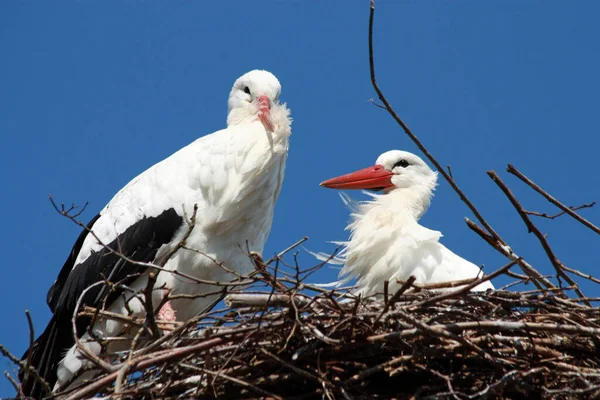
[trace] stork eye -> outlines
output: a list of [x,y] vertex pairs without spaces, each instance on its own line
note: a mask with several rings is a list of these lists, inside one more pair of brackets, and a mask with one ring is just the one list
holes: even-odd
[[251,94],[250,90],[248,86],[247,85],[244,89],[244,91],[245,93],[250,95]]
[[404,159],[402,159],[400,160],[394,164],[393,168],[399,167],[406,168],[410,165],[408,161]]

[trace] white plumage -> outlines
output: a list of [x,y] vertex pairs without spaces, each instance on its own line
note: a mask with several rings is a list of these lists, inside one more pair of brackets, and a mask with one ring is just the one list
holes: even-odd
[[[437,173],[433,171],[417,155],[399,150],[393,150],[382,154],[377,160],[375,166],[325,181],[321,186],[339,189],[367,189],[382,190],[381,194],[369,193],[371,200],[358,203],[343,195],[342,200],[352,210],[351,221],[347,228],[351,232],[348,242],[336,242],[344,247],[334,261],[345,264],[339,275],[342,281],[357,277],[358,292],[367,296],[383,291],[383,282],[389,280],[391,292],[399,287],[396,279],[404,281],[414,274],[417,284],[437,283],[479,277],[483,274],[477,266],[455,254],[439,242],[441,232],[428,229],[419,224],[418,220],[427,210],[437,182]],[[493,289],[491,282],[484,282],[473,290]]]
[[[135,272],[142,273],[141,277],[127,283],[136,291],[146,287],[147,277],[144,269],[131,271],[133,266],[111,256],[104,247],[108,245],[137,261],[159,263],[181,240],[188,230],[187,220],[193,215],[194,204],[198,207],[195,226],[186,241],[186,249],[180,249],[163,265],[166,270],[176,270],[202,280],[227,281],[236,277],[215,264],[215,260],[241,274],[249,273],[253,267],[247,251],[262,252],[271,227],[275,203],[281,190],[291,131],[291,121],[287,107],[279,102],[281,88],[277,78],[267,71],[254,70],[236,80],[229,97],[227,128],[200,138],[139,175],[119,191],[89,226],[102,243],[86,232],[82,233],[56,282],[48,293],[48,303],[54,314],[46,330],[34,345],[33,365],[41,369],[49,383],[57,382],[55,388],[64,387],[87,361],[75,348],[70,346],[48,355],[48,346],[65,346],[64,334],[72,338],[71,319],[77,299],[85,289],[105,276],[116,282]],[[169,290],[173,295],[211,293],[221,289],[212,285],[200,284],[164,271],[159,273],[155,287],[167,289],[154,291],[153,301],[156,306]],[[212,303],[218,295],[193,299],[176,299],[169,302],[178,320],[185,320],[196,315]],[[125,291],[123,296],[115,296],[108,310],[124,314],[145,315],[145,309],[141,301]],[[114,321],[94,325],[94,332],[101,337],[119,336],[123,324]],[[96,305],[99,288],[84,300],[85,304]],[[38,397],[40,388],[31,381],[32,387],[24,386],[31,396]],[[85,345],[97,355],[100,349],[95,341]],[[89,340],[88,334],[82,334],[81,341]],[[61,361],[62,355],[71,347]]]

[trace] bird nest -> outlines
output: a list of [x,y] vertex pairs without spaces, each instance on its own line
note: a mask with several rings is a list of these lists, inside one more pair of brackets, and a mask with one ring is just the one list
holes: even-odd
[[[119,354],[119,359],[100,356],[95,364],[104,366],[94,378],[64,393],[69,400],[111,395],[121,398],[174,399],[186,398],[287,399],[455,398],[596,398],[600,395],[599,310],[586,304],[586,299],[565,296],[569,289],[538,290],[523,292],[505,291],[469,292],[480,280],[455,288],[422,288],[409,279],[393,294],[385,290],[377,299],[356,297],[349,288],[327,289],[304,282],[316,269],[302,271],[296,266],[287,266],[282,262],[268,264],[256,259],[257,270],[249,278],[254,282],[249,288],[229,290],[223,307],[209,311],[185,323],[130,319],[130,326],[140,331],[129,350]],[[84,308],[81,313],[104,318],[116,317],[101,311]],[[514,261],[490,276],[508,272]],[[152,338],[152,326],[160,327],[162,333]]]

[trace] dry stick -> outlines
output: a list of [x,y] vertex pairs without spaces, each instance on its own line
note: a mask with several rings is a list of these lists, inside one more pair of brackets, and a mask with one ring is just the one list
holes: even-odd
[[[526,211],[527,214],[553,220],[561,216],[567,214],[563,211],[562,211],[556,214],[552,215],[545,213],[533,211]],[[594,202],[580,205],[578,206],[570,206],[569,208],[574,211],[580,210],[581,209],[593,207],[596,203],[595,200]]]
[[[145,318],[137,318],[129,316],[116,312],[112,312],[88,306],[84,306],[82,310],[79,312],[79,316],[85,316],[90,317],[95,316],[99,316],[104,318],[110,320],[118,321],[126,325],[130,325],[139,327],[144,325]],[[160,329],[165,329],[170,330],[182,325],[182,322],[174,321],[165,321],[157,320],[157,324]]]
[[[284,255],[309,239],[308,236],[304,236],[303,238],[294,243],[265,262],[261,262],[265,266],[270,264],[274,261],[280,259]],[[255,270],[249,273],[245,278],[252,278],[256,275],[259,274],[259,270],[255,268]],[[254,260],[253,255],[249,254],[250,258]],[[254,252],[254,254],[260,256],[259,254]],[[247,283],[243,285],[244,287]],[[256,263],[255,266],[256,268]]]
[[518,260],[519,265],[528,276],[537,288],[545,292],[545,289],[539,284],[541,283],[549,290],[558,288],[557,287],[522,258],[517,256],[510,248],[503,246],[481,228],[476,223],[465,217],[465,221],[468,227],[486,241],[489,245],[509,259]]
[[574,274],[586,279],[587,279],[595,283],[599,283],[600,285],[600,279],[596,278],[590,274],[586,274],[582,272],[572,268],[567,267],[566,265],[562,264],[562,267],[567,271]]
[[450,394],[453,398],[457,400],[462,400],[458,396],[452,385],[452,379],[448,376],[437,371],[420,364],[414,363],[415,367],[425,372],[435,376],[445,381],[447,387],[449,391],[444,395]]
[[444,169],[440,163],[429,152],[421,142],[397,114],[393,109],[376,82],[373,49],[373,26],[375,7],[374,0],[371,0],[370,7],[369,30],[369,58],[371,81],[374,88],[379,98],[384,105],[386,110],[403,129],[409,137],[433,164],[463,201],[489,233],[498,241],[504,245],[508,245],[504,241],[492,228],[458,186],[452,178]]
[[[508,164],[507,172],[511,173],[529,186],[533,189],[540,194],[550,202],[559,208],[565,213],[569,215],[584,225],[598,234],[600,234],[600,228],[590,222],[576,213],[570,208],[566,206],[548,193],[539,186],[532,181],[523,174],[512,165]],[[596,203],[594,202],[591,203],[580,207],[580,208],[584,208],[591,207]]]
[[[14,364],[24,368],[25,366],[25,362],[16,357],[3,346],[0,343],[0,353],[4,356],[11,360]],[[34,367],[30,366],[28,370],[33,376],[37,381],[41,383],[46,393],[52,393],[52,390],[47,382],[40,376],[38,372]]]
[[152,297],[153,293],[152,292],[156,282],[157,274],[153,271],[148,274],[148,279],[146,287],[144,291],[144,306],[146,310],[146,317],[142,326],[138,330],[131,343],[128,355],[126,361],[121,364],[122,366],[119,368],[117,377],[115,381],[114,390],[115,396],[121,394],[123,382],[132,363],[133,353],[139,339],[143,332],[147,330],[149,324],[152,337],[155,340],[161,338],[161,333],[157,325],[154,313],[155,314]]
[[[417,284],[413,283],[412,287],[418,290],[433,290],[438,289],[453,288],[469,284],[477,281],[481,278],[474,277],[476,278],[470,278],[459,280],[441,282],[437,283]],[[397,279],[397,283],[403,283],[404,281]]]
[[506,271],[506,275],[508,275],[508,276],[522,280],[527,280],[530,278],[526,275],[523,275],[516,273],[512,271]]
[[153,305],[153,289],[157,279],[157,274],[151,271],[148,275],[148,279],[146,287],[144,291],[145,302],[144,303],[146,310],[146,318],[151,330],[152,338],[155,340],[159,338],[161,334],[156,322],[155,313]]
[[[133,360],[129,372],[135,372],[145,368],[165,362],[179,359],[192,354],[212,348],[220,344],[224,344],[229,340],[222,338],[213,338],[194,345],[192,345],[166,351],[155,357],[147,358],[143,360]],[[93,382],[70,395],[66,400],[74,400],[84,398],[87,396],[93,395],[99,390],[110,384],[117,378],[119,371],[115,371]],[[230,340],[234,339],[233,336]]]
[[[470,342],[463,337],[450,332],[450,329],[439,329],[434,325],[430,326],[399,309],[394,311],[394,315],[398,316],[409,324],[415,327],[414,329],[437,337],[449,339],[459,343],[471,350],[479,354],[488,361],[496,365],[498,364],[498,361],[494,360],[491,356],[478,346]],[[370,336],[368,339],[372,340]],[[387,334],[392,336],[393,334]]]
[[95,287],[99,285],[104,284],[104,281],[98,281],[84,289],[77,300],[71,321],[72,332],[74,341],[77,348],[86,358],[102,369],[106,372],[112,372],[114,369],[110,364],[101,359],[82,344],[79,337],[77,333],[76,320],[79,314],[79,308],[81,307],[84,297],[88,291]]
[[[471,321],[467,322],[456,322],[448,324],[437,324],[428,326],[428,328],[438,331],[445,331],[457,333],[469,330],[476,331],[509,332],[520,331],[553,332],[571,334],[582,336],[593,336],[600,335],[600,328],[596,328],[574,325],[543,323],[526,322],[504,321]],[[368,337],[367,340],[371,341],[386,340],[413,336],[419,333],[420,329],[415,328],[400,331],[375,335]],[[399,310],[394,311],[394,313],[398,312]]]
[[[384,281],[384,285],[383,287],[384,289],[383,293],[384,295],[383,300],[384,298],[384,305],[388,306],[389,296],[389,281],[387,280]],[[407,290],[406,288],[405,290]]]
[[299,306],[304,307],[310,303],[311,299],[300,294],[293,295],[281,294],[271,294],[261,293],[255,294],[241,293],[239,294],[230,294],[225,297],[225,303],[228,308],[238,308],[247,306],[250,307],[275,307],[282,306],[286,307],[291,306],[293,301]]
[[366,378],[387,368],[403,362],[408,361],[413,358],[412,354],[397,357],[385,362],[368,369],[362,371],[354,375],[348,379],[343,383],[343,386],[356,383],[365,379]]
[[287,362],[274,354],[271,353],[263,347],[259,350],[264,354],[270,358],[274,360],[283,366],[300,375],[304,377],[314,381],[320,384],[320,379],[316,376],[307,371],[297,367]]
[[17,382],[8,372],[9,371],[4,371],[4,375],[9,381],[12,385],[15,390],[19,395],[20,398],[24,398],[25,396],[23,395],[21,387]]
[[33,352],[33,346],[35,339],[34,327],[31,316],[29,310],[25,310],[25,312],[29,328],[29,347],[27,353],[27,357],[25,365],[25,374],[22,382],[27,382],[29,376],[29,372],[31,364]]
[[271,275],[267,269],[265,264],[263,262],[262,258],[259,253],[254,252],[250,252],[249,256],[252,260],[255,266],[255,268],[262,276],[266,283],[275,289],[279,291],[284,293],[287,291],[287,287],[280,282]]
[[[393,109],[376,82],[373,49],[373,26],[375,7],[374,0],[371,0],[370,7],[369,30],[369,58],[371,81],[376,93],[388,112],[401,127],[408,136],[434,165],[458,195],[461,200],[465,203],[481,224],[487,231],[499,244],[507,249],[511,259],[520,258],[514,254],[508,245],[495,231],[491,226],[483,217],[474,205],[461,190],[450,175],[444,169],[438,161],[429,152],[421,142],[397,114]],[[534,280],[535,276],[532,272],[533,267],[523,270]]]
[[422,307],[431,305],[445,299],[452,298],[468,292],[473,288],[486,281],[488,281],[504,273],[518,262],[521,259],[517,259],[510,262],[494,272],[479,279],[474,282],[464,286],[457,290],[444,293],[426,300],[424,300],[411,306],[411,309],[414,309],[418,307]]
[[265,262],[263,264],[267,265],[286,254],[288,252],[292,250],[309,239],[308,236],[304,236],[304,237],[293,244]]
[[198,368],[203,372],[212,375],[216,378],[220,378],[231,381],[243,387],[245,387],[256,392],[261,395],[266,397],[266,398],[278,400],[283,400],[283,398],[279,396],[269,392],[247,382],[231,376],[225,374],[221,372],[217,372],[213,371],[203,368]]
[[[172,349],[160,350],[153,353],[147,354],[149,348],[156,348],[156,344],[162,341],[165,342],[167,337],[175,337],[174,331],[162,337],[145,348],[140,350],[135,354],[136,356],[135,362],[141,362],[149,359],[153,359],[164,354],[170,353]],[[221,338],[227,336],[238,336],[243,337],[243,334],[251,333],[258,330],[256,326],[247,326],[249,327],[235,328],[224,328],[223,330],[219,330],[210,334],[210,339]],[[264,330],[267,328],[271,330],[276,330],[284,325],[284,320],[271,323],[264,323],[260,328]],[[198,317],[195,317],[186,322],[186,326],[189,323],[197,322]],[[115,369],[119,368],[123,364],[115,365]],[[182,333],[181,329],[177,334]]]
[[389,301],[390,302],[386,302],[384,308],[374,322],[372,325],[377,326],[378,322],[389,309],[394,306],[395,302],[409,289],[416,279],[415,275],[411,275],[402,285],[395,293]]
[[[575,292],[582,298],[585,297],[573,279],[569,276],[566,273],[562,267],[562,262],[557,258],[544,235],[532,222],[522,206],[508,187],[500,178],[495,171],[488,171],[487,173],[490,177],[500,188],[507,197],[520,216],[527,227],[529,232],[534,234],[540,242],[549,259],[554,267],[559,277],[561,277],[567,281],[570,285],[574,287]],[[591,307],[591,303],[587,302],[585,303]]]
[[401,286],[394,294],[390,300],[386,304],[385,309],[384,307],[384,312],[388,310],[389,310],[389,308],[393,307],[395,303],[411,286],[415,282],[416,278],[414,275],[411,275]]

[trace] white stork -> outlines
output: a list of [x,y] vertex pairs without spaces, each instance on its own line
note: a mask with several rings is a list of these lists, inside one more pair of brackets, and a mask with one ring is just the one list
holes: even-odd
[[[358,293],[367,296],[383,291],[383,282],[387,280],[391,291],[399,287],[396,279],[404,281],[414,274],[417,283],[424,284],[461,280],[483,276],[480,268],[455,254],[439,242],[442,233],[421,226],[418,221],[428,208],[437,182],[437,174],[419,157],[406,151],[392,150],[380,155],[374,166],[324,181],[321,186],[337,189],[368,189],[382,192],[381,194],[369,193],[373,200],[357,203],[343,195],[342,200],[352,211],[352,220],[346,229],[351,231],[349,242],[336,242],[344,247],[334,262],[345,264],[340,273],[341,282],[357,277]],[[480,291],[494,288],[490,282],[486,281],[472,289]]]
[[[175,270],[202,280],[229,281],[236,277],[218,266],[218,262],[242,275],[250,272],[253,267],[247,251],[262,252],[272,224],[275,203],[281,190],[291,131],[290,113],[286,105],[278,103],[281,87],[276,77],[267,71],[254,70],[237,79],[229,95],[227,128],[202,137],[151,167],[127,184],[88,225],[103,245],[91,234],[84,230],[77,240],[57,279],[48,292],[47,301],[53,315],[46,329],[32,347],[32,365],[56,391],[65,387],[79,370],[90,363],[74,345],[71,320],[78,300],[86,288],[103,279],[126,284],[135,291],[142,291],[147,285],[146,267],[125,262],[122,258],[106,249],[106,245],[135,261],[159,264],[188,231],[188,221],[197,205],[196,223],[185,243],[164,265],[165,270]],[[165,293],[193,295],[216,292],[220,288],[206,284],[199,284],[163,270],[158,275],[155,287],[168,289],[153,291],[153,305],[159,305]],[[214,302],[218,295],[192,299],[173,299],[164,315],[184,321],[196,315]],[[132,293],[117,289],[108,296],[109,311],[136,316],[145,316],[143,301]],[[112,337],[120,335],[124,325],[113,320],[96,323],[92,331],[99,337]],[[101,346],[85,333],[89,321],[79,320],[77,324],[78,335],[92,353],[99,354]],[[94,307],[100,305],[99,295],[104,285],[96,285],[85,294],[82,304]],[[37,398],[43,394],[40,385],[31,377],[24,384],[25,394]]]

